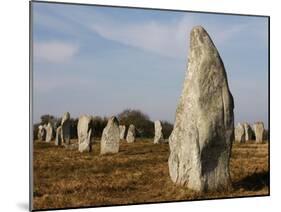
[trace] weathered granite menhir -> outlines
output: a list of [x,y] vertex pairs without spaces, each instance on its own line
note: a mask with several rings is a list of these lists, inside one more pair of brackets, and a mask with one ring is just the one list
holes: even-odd
[[117,153],[119,152],[120,134],[119,127],[119,123],[116,117],[113,117],[109,118],[107,125],[104,129],[102,134],[101,143],[101,154],[112,153]]
[[79,117],[77,129],[78,139],[78,148],[79,152],[88,152],[92,151],[92,143],[91,139],[93,135],[92,134],[92,116],[83,115]]
[[182,92],[176,112],[176,117],[174,127],[172,133],[169,138],[170,154],[168,162],[170,177],[175,184],[185,186],[196,191],[210,191],[227,189],[231,187],[229,168],[229,162],[232,143],[234,136],[234,103],[232,95],[229,89],[225,68],[221,58],[211,38],[203,27],[197,26],[192,29],[190,39],[190,44],[188,64]]

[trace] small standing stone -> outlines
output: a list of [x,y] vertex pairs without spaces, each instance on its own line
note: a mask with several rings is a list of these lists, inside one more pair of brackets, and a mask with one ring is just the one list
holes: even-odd
[[125,125],[119,125],[120,135],[120,139],[125,139],[125,135],[126,127]]
[[61,123],[61,135],[62,143],[63,143],[67,145],[71,144],[70,143],[70,114],[71,113],[67,112],[65,113],[64,113]]
[[60,126],[56,129],[56,133],[55,144],[56,146],[60,146],[62,143],[62,127]]
[[248,123],[244,123],[245,137],[245,141],[249,141],[253,139],[253,132],[251,127]]
[[117,153],[119,150],[119,144],[120,138],[119,125],[118,121],[116,117],[111,117],[108,121],[107,125],[104,129],[102,134],[101,143],[101,154],[112,153]]
[[92,121],[92,117],[90,116],[83,115],[79,117],[79,119],[77,128],[78,140],[78,148],[79,152],[89,152],[92,150],[91,147],[92,126],[91,125]]
[[154,144],[164,143],[164,140],[162,130],[162,126],[160,121],[158,120],[154,122],[155,133],[154,140]]
[[245,143],[245,131],[244,126],[240,123],[239,122],[235,128],[235,141],[238,143]]
[[127,143],[133,143],[135,140],[135,133],[136,135],[135,130],[135,126],[132,124],[131,124],[128,129],[126,140],[127,140]]
[[264,126],[263,122],[256,122],[253,127],[254,129],[256,140],[257,143],[261,143],[263,142],[264,134]]
[[37,136],[39,141],[41,141],[45,140],[46,136],[46,131],[44,127],[45,126],[39,125],[38,128],[38,132]]
[[46,137],[45,141],[49,143],[52,139],[53,135],[53,128],[50,122],[46,125],[48,126],[45,126],[46,133]]

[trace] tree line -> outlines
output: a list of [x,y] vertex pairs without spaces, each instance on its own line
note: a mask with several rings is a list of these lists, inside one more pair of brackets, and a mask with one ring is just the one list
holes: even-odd
[[[131,124],[135,125],[136,129],[136,136],[142,138],[154,138],[154,123],[148,115],[139,110],[129,109],[125,109],[120,113],[116,116],[119,121],[119,125],[126,125],[126,135],[129,125]],[[37,139],[38,129],[39,125],[47,124],[50,122],[55,130],[59,126],[61,122],[61,118],[59,118],[49,114],[45,114],[40,117],[40,122],[35,124],[34,125],[33,133],[34,139]],[[92,126],[94,137],[99,138],[101,137],[103,130],[107,124],[108,117],[94,116],[92,122]],[[161,120],[162,128],[162,132],[165,139],[167,139],[171,133],[173,128],[173,125],[167,121]],[[77,132],[78,118],[70,118],[70,134],[71,138],[77,138]]]

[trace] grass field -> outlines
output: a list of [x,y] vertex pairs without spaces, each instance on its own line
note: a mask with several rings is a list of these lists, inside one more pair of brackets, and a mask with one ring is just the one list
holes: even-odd
[[268,150],[268,144],[234,144],[233,146],[230,166],[233,185],[233,189],[227,192],[220,193],[216,192],[200,194],[182,187],[175,186],[170,179],[167,164],[169,153],[169,148],[168,144],[153,144],[151,140],[138,140],[130,145],[123,141],[121,142],[119,154],[103,155],[99,155],[100,149],[100,144],[96,142],[93,146],[93,152],[89,153],[80,153],[76,150],[68,150],[62,147],[55,146],[53,142],[50,144],[36,141],[34,145],[34,209],[73,207],[111,205],[170,201],[200,199],[224,197],[237,197],[242,196],[265,195],[269,195]]

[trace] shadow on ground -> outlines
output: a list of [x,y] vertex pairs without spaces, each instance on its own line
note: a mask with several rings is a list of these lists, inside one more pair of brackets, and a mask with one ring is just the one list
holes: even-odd
[[234,188],[239,189],[243,188],[243,189],[252,191],[256,191],[261,189],[264,187],[268,187],[269,185],[269,173],[268,171],[264,171],[262,172],[254,173],[251,175],[244,178],[233,184]]

